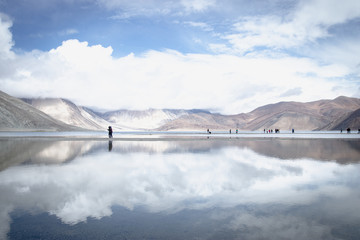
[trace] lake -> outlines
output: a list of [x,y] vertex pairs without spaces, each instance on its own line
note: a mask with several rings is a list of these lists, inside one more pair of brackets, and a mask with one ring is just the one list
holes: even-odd
[[79,136],[37,133],[33,135],[17,133],[11,136],[4,134],[0,138],[0,239],[295,239],[360,239],[360,139],[358,134],[341,134],[327,133],[328,135],[302,133],[298,135],[252,135],[248,133],[227,135],[223,132],[216,137],[196,133],[178,134],[127,134],[115,136],[111,141],[97,134],[83,134]]

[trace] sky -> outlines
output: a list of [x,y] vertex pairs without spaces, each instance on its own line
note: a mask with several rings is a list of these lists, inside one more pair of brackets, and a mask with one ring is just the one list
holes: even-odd
[[17,97],[59,97],[68,99],[79,105],[90,107],[100,111],[124,109],[136,110],[157,109],[203,109],[224,114],[234,114],[248,112],[260,106],[283,101],[296,101],[303,102],[335,98],[339,96],[360,97],[360,1],[356,0],[207,0],[15,0],[0,0],[0,90]]

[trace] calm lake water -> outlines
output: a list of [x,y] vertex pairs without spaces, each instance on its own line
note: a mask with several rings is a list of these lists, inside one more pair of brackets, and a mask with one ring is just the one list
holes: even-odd
[[4,138],[0,139],[0,239],[277,239],[360,239],[360,138],[211,138],[131,139],[125,140],[46,138]]

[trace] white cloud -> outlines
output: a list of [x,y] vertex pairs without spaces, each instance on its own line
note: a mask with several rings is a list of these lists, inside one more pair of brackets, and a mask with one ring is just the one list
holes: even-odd
[[184,21],[184,24],[197,28],[199,28],[205,31],[213,31],[213,28],[209,25],[207,23],[201,22],[186,21],[185,23]]
[[[340,2],[336,0],[316,0],[314,1],[300,1],[298,10],[294,15],[294,22],[306,27],[310,27],[310,31],[314,28],[319,28],[323,27],[326,28],[332,25],[343,23],[351,19],[360,17],[360,2],[352,0],[345,0]],[[308,32],[311,34],[311,31]]]
[[[160,108],[201,108],[218,110],[223,113],[232,114],[251,110],[258,106],[280,100],[279,95],[294,88],[301,89],[301,94],[289,99],[305,101],[336,97],[340,92],[332,92],[336,84],[327,78],[342,77],[347,74],[348,69],[342,66],[322,66],[307,58],[300,59],[289,57],[284,57],[275,59],[261,57],[240,57],[228,55],[182,54],[176,51],[168,50],[163,52],[155,51],[150,51],[140,56],[130,55],[118,58],[112,57],[112,47],[105,48],[100,45],[90,46],[85,42],[80,42],[76,40],[67,40],[59,47],[48,52],[34,52],[19,56],[12,74],[1,79],[3,91],[19,96],[42,97],[62,97],[70,99],[81,105],[110,109],[130,108],[135,109]],[[354,92],[349,88],[346,93],[341,91],[341,95],[350,95]]]
[[203,11],[215,5],[216,0],[181,0],[182,5],[183,5],[188,12],[193,12],[193,11],[197,12],[199,11]]
[[270,15],[264,16],[253,16],[243,18],[234,25],[234,30],[232,34],[223,35],[224,39],[228,40],[236,52],[244,54],[250,51],[254,51],[256,47],[264,47],[276,49],[286,49],[296,47],[300,47],[306,44],[313,43],[319,39],[332,37],[329,32],[329,28],[334,25],[341,24],[353,19],[360,17],[360,1],[349,0],[340,2],[335,0],[328,1],[324,0],[317,0],[315,1],[300,1],[293,13],[289,13],[285,16]]

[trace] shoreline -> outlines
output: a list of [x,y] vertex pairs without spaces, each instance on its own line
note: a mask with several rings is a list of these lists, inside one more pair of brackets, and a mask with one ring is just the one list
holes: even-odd
[[265,133],[257,131],[242,131],[238,133],[229,133],[221,131],[210,134],[200,131],[154,132],[143,132],[139,131],[125,132],[114,132],[112,139],[108,137],[107,132],[101,131],[90,131],[68,132],[19,132],[8,131],[4,132],[0,132],[0,140],[9,139],[40,139],[47,140],[45,139],[54,140],[77,140],[126,141],[153,141],[190,140],[211,140],[218,139],[216,140],[234,139],[232,140],[241,139],[318,139],[351,139],[360,140],[360,134],[354,131],[353,133],[341,133],[338,131],[300,131],[293,133],[289,132],[281,133]]

